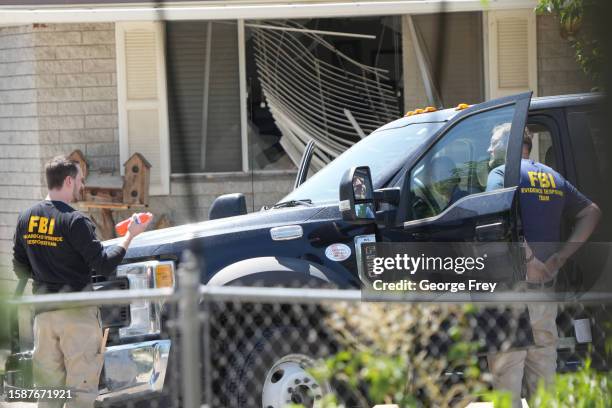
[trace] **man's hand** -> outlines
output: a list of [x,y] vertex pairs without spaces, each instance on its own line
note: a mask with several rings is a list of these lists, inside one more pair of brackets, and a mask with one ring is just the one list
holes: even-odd
[[135,217],[141,214],[133,214],[132,218],[128,226],[128,230],[123,241],[118,245],[127,250],[133,238],[134,238],[141,233],[145,231],[153,219],[153,215],[151,213],[147,213],[150,219],[145,222],[141,223],[136,222]]
[[140,212],[132,216],[130,223],[128,226],[128,234],[133,238],[145,231],[151,222],[153,218],[153,214],[147,213],[150,217],[148,221],[142,223],[138,223],[136,217],[140,216]]
[[565,264],[566,260],[563,256],[558,253],[555,253],[546,260],[545,264],[548,270],[551,271],[555,272],[560,270],[563,266]]
[[526,264],[527,272],[527,282],[540,283],[546,282],[550,280],[554,277],[554,270],[550,270],[545,263],[541,262],[537,257],[533,257],[531,261]]

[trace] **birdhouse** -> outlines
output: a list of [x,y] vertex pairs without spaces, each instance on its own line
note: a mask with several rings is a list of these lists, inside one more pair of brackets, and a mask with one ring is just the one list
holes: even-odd
[[84,155],[81,151],[77,149],[72,152],[68,157],[68,159],[74,161],[78,162],[82,172],[83,178],[87,179],[88,171],[88,165]]
[[[73,151],[68,157],[68,159],[74,161],[78,162],[80,168],[84,179],[87,178],[88,172],[88,165],[84,155],[81,151],[77,149],[77,150]],[[80,193],[80,200],[83,200],[85,195],[83,190]]]
[[100,209],[102,217],[100,223],[90,214],[92,220],[98,228],[98,236],[104,239],[110,239],[115,237],[115,223],[112,212],[144,207],[148,206],[150,174],[151,164],[139,153],[134,154],[124,163],[124,176],[110,173],[94,172],[88,175],[87,161],[81,151],[75,150],[67,157],[78,162],[81,167],[83,175],[87,178],[79,206],[88,209]]
[[149,195],[150,170],[151,165],[141,154],[135,153],[125,162],[124,167],[123,201],[126,204],[135,204],[148,205]]
[[93,173],[87,178],[84,190],[84,201],[90,203],[96,203],[101,205],[110,204],[118,205],[123,204],[123,183],[121,177],[117,176]]

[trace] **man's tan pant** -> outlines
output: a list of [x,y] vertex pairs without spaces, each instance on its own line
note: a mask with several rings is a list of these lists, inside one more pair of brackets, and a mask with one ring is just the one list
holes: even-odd
[[[34,342],[33,363],[34,381],[37,388],[54,387],[60,387],[70,389],[72,394],[72,399],[66,401],[65,407],[92,407],[98,392],[99,378],[103,363],[103,356],[100,352],[102,339],[102,330],[97,307],[84,307],[45,312],[38,314],[34,321]],[[38,407],[61,407],[64,402],[58,401],[40,401]]]
[[524,350],[490,354],[487,356],[489,368],[494,378],[494,386],[496,390],[511,391],[513,398],[513,407],[521,407],[521,394],[523,381],[527,387],[528,397],[533,396],[541,379],[547,384],[551,382],[556,371],[557,346],[558,336],[556,323],[557,305],[553,303],[542,303],[540,304],[527,304],[533,333],[535,345]]

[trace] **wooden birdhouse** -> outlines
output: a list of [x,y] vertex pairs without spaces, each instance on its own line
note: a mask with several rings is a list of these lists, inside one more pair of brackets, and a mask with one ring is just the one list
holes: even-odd
[[[90,209],[100,209],[102,217],[99,223],[91,214],[91,219],[95,222],[98,228],[98,234],[104,239],[110,239],[115,237],[114,221],[112,212],[147,207],[149,199],[149,189],[151,164],[139,153],[133,154],[124,164],[124,176],[97,172],[88,173],[87,161],[81,151],[75,150],[67,157],[78,162],[86,180],[84,189],[79,207]],[[162,216],[156,225],[165,225],[169,222]]]
[[125,162],[124,167],[123,201],[126,204],[136,204],[147,205],[149,200],[149,189],[151,164],[139,153],[135,153]]
[[84,194],[85,203],[97,203],[102,205],[109,204],[119,205],[123,204],[123,183],[121,177],[94,173],[89,176],[85,183]]
[[[88,175],[88,164],[83,153],[79,150],[78,149],[74,151],[68,156],[68,159],[74,161],[78,162],[80,168],[84,179],[86,179]],[[83,200],[84,198],[84,190],[83,192],[82,190],[80,199]]]

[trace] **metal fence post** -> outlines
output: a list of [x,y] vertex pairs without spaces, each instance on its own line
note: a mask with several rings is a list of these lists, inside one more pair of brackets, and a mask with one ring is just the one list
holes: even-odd
[[183,387],[183,406],[187,408],[196,408],[201,406],[201,394],[200,389],[201,385],[200,364],[200,324],[198,316],[199,283],[199,270],[196,257],[191,251],[187,250],[183,253],[183,259],[180,266],[178,283],[180,296],[179,303],[179,318],[181,354],[181,380]]
[[203,360],[204,402],[207,408],[212,407],[213,396],[212,391],[213,372],[211,360],[211,332],[210,328],[211,322],[211,306],[210,301],[205,295],[202,300],[203,302],[202,327]]

